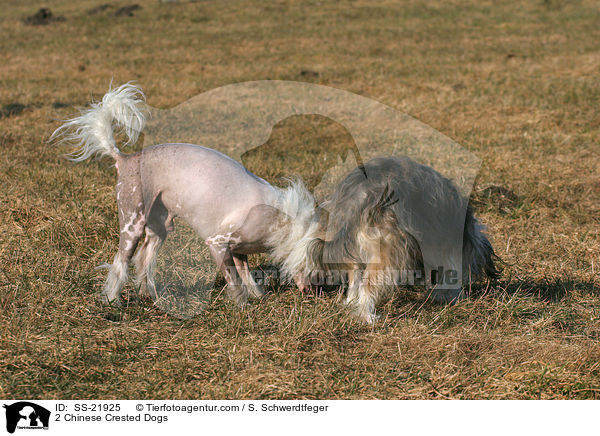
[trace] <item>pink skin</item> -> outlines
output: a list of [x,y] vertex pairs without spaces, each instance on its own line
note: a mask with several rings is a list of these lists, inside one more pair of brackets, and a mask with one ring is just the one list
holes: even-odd
[[[247,170],[240,163],[212,149],[188,144],[164,144],[146,148],[140,152],[132,155],[119,155],[115,165],[118,171],[117,198],[119,213],[120,236],[119,249],[107,281],[103,293],[104,301],[118,303],[124,280],[117,272],[125,270],[145,232],[153,243],[145,242],[136,255],[136,264],[142,287],[154,296],[153,265],[160,245],[174,228],[173,220],[178,217],[188,223],[206,242],[213,258],[227,279],[229,296],[240,306],[247,304],[248,292],[255,297],[263,296],[263,291],[252,279],[247,262],[247,255],[267,251],[266,242],[272,227],[282,221],[278,210],[268,205],[276,203],[280,191]],[[307,289],[304,280],[294,279],[300,290]]]

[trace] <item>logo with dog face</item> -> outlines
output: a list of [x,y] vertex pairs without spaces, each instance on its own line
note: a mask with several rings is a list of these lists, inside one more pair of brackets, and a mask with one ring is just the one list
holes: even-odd
[[8,405],[4,405],[6,417],[6,429],[10,434],[14,433],[16,429],[48,429],[50,417],[50,411],[43,407],[31,402],[22,401]]
[[[215,205],[224,205],[238,211],[259,195],[237,195],[249,191],[245,169],[235,173],[209,170],[220,166],[204,157],[191,165],[192,157],[181,158],[166,169],[166,159],[151,158],[155,148],[145,148],[136,170],[143,186],[154,187],[165,183],[165,174],[178,174],[167,181],[171,193],[176,185],[182,194],[169,200],[154,194],[128,202],[133,205],[150,203],[162,206],[148,212],[166,225],[159,226],[165,236],[173,227],[170,216],[178,216],[192,226],[177,236],[171,235],[159,258],[157,254],[161,241],[144,243],[143,247],[156,247],[151,270],[160,284],[155,300],[160,308],[183,319],[193,316],[206,306],[200,296],[207,298],[214,287],[221,256],[234,240],[259,239],[271,216],[285,216],[291,224],[279,233],[281,237],[269,236],[266,243],[284,278],[292,278],[299,288],[328,282],[330,273],[339,272],[349,284],[349,301],[355,301],[368,289],[383,289],[388,281],[392,284],[422,284],[435,291],[432,297],[443,303],[460,299],[463,277],[476,276],[493,252],[468,208],[468,198],[480,166],[480,159],[446,136],[413,118],[379,102],[338,89],[307,83],[280,81],[258,81],[229,85],[203,93],[171,109],[148,109],[151,115],[144,131],[145,144],[188,143],[215,149],[239,162],[251,153],[269,146],[275,126],[292,117],[317,115],[344,129],[350,139],[344,148],[325,148],[322,155],[307,154],[313,179],[317,182],[313,193],[304,192],[302,184],[290,183],[283,193],[296,193],[273,205],[279,213],[257,213],[261,218],[250,217],[206,240],[213,252],[194,239],[195,234],[213,226],[213,222],[202,218],[228,216],[217,214]],[[241,306],[246,303],[243,287],[257,288],[244,274],[248,268],[246,257],[236,260],[235,255],[224,274],[229,295]],[[198,204],[188,186],[211,186],[201,198],[215,198],[202,209],[211,212],[185,211]],[[128,225],[125,234],[138,223],[137,216],[124,213],[121,220]],[[189,174],[206,174],[201,183],[184,183]],[[215,195],[220,189],[232,185],[242,187],[225,195]],[[380,271],[386,275],[369,285]],[[249,290],[249,296],[261,296],[262,292]],[[186,274],[177,269],[181,265],[188,265]],[[137,196],[145,190],[129,188]],[[187,261],[181,254],[193,253]],[[128,126],[136,127],[135,116]],[[364,315],[370,323],[372,315]]]

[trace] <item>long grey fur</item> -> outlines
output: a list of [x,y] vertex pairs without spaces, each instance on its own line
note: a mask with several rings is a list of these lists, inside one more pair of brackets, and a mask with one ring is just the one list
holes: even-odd
[[[323,206],[328,212],[327,235],[310,241],[307,258],[312,273],[340,268],[363,272],[375,261],[374,269],[420,270],[425,279],[429,278],[436,262],[462,267],[462,282],[451,292],[434,291],[433,296],[440,301],[457,300],[464,294],[460,289],[460,285],[472,282],[485,276],[495,280],[499,274],[494,261],[496,257],[492,246],[484,232],[485,228],[475,217],[467,199],[462,196],[454,184],[430,167],[418,163],[408,157],[382,157],[373,159],[349,173],[338,185],[331,197]],[[371,323],[374,319],[374,306],[383,287],[366,283],[354,283],[350,281],[347,301],[356,305],[360,316]],[[461,264],[452,255],[452,245],[457,245]],[[428,283],[435,288],[436,282]]]

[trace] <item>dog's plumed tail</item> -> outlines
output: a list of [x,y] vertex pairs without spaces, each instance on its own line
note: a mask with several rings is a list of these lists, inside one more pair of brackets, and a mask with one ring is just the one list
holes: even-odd
[[106,93],[100,102],[92,103],[90,108],[83,111],[80,116],[66,121],[52,134],[50,141],[58,140],[62,143],[71,143],[77,148],[70,156],[70,160],[81,162],[95,155],[102,156],[110,156],[116,159],[121,155],[114,138],[114,128],[115,124],[128,138],[126,145],[134,144],[144,128],[147,114],[145,103],[145,97],[141,89],[131,83],[127,83]]

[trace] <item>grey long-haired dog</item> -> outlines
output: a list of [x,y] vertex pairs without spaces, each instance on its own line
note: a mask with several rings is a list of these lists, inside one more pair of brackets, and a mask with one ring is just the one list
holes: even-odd
[[458,301],[463,297],[462,286],[484,276],[495,279],[499,273],[494,263],[496,257],[489,241],[483,232],[484,228],[474,216],[467,199],[462,196],[452,182],[431,168],[404,157],[384,157],[373,159],[350,172],[336,188],[332,196],[325,204],[330,216],[327,229],[330,238],[316,238],[308,244],[307,261],[309,274],[347,271],[348,290],[346,302],[355,306],[357,314],[367,322],[375,321],[375,306],[382,292],[399,284],[423,284],[433,288],[433,298],[440,302]]
[[[82,161],[95,155],[106,155],[115,159],[118,176],[116,191],[120,232],[119,247],[109,271],[101,296],[103,301],[119,305],[121,301],[120,295],[127,278],[128,265],[132,259],[136,267],[140,291],[156,298],[154,273],[157,254],[168,233],[174,229],[173,220],[178,217],[190,224],[206,242],[212,256],[227,280],[229,296],[239,305],[246,304],[249,294],[255,297],[263,296],[263,290],[254,280],[248,268],[247,254],[271,251],[275,242],[278,254],[286,259],[287,271],[304,272],[306,244],[315,237],[318,224],[314,220],[314,199],[300,182],[294,182],[286,189],[277,188],[251,173],[236,161],[212,149],[190,144],[162,144],[145,148],[140,152],[128,155],[121,153],[116,144],[113,129],[116,124],[128,136],[128,143],[134,143],[145,126],[145,98],[140,89],[129,83],[108,92],[100,102],[94,104],[80,116],[67,121],[53,133],[51,140],[57,139],[78,146],[78,151],[71,158],[75,161]],[[280,237],[271,240],[275,231]],[[143,237],[142,245],[135,251]]]

